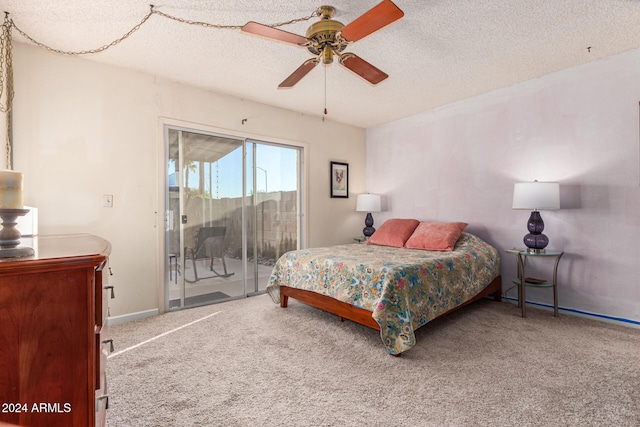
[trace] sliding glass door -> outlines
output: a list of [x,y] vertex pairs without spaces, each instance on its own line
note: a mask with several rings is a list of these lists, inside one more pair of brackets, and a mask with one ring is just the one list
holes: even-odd
[[167,148],[165,309],[169,310],[197,306],[264,292],[274,262],[283,252],[297,248],[301,239],[302,199],[301,189],[302,163],[301,148],[248,140],[187,129],[167,126],[165,130]]
[[247,189],[246,194],[248,218],[247,243],[247,253],[252,270],[247,272],[247,284],[251,292],[261,292],[265,290],[272,267],[277,259],[284,253],[298,248],[301,235],[301,165],[301,149],[253,141],[246,141],[246,151]]

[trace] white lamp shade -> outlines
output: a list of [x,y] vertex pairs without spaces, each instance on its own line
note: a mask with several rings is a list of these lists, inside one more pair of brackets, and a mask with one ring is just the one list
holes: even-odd
[[357,196],[357,205],[356,210],[360,212],[381,212],[381,199],[380,195],[374,194],[361,194]]
[[551,182],[541,182],[536,181],[525,183],[515,183],[514,188],[512,209],[541,210],[549,210],[560,209],[559,183]]

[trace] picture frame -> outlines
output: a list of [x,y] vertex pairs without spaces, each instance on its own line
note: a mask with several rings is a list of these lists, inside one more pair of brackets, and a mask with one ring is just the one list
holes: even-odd
[[349,198],[349,167],[348,163],[330,161],[330,198]]

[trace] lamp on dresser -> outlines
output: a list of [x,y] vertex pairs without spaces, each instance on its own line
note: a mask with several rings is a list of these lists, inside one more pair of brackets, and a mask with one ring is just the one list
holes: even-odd
[[373,227],[374,221],[372,216],[372,212],[380,212],[381,208],[381,199],[380,195],[367,193],[358,195],[357,200],[357,204],[356,211],[361,212],[367,212],[365,220],[365,228],[363,229],[363,233],[366,238],[368,238],[375,232],[375,228]]
[[560,209],[559,183],[553,182],[536,182],[516,183],[514,186],[513,201],[512,209],[526,209],[532,211],[527,224],[529,233],[524,236],[523,241],[530,253],[544,253],[545,249],[549,242],[548,237],[541,232],[544,230],[544,223],[540,214],[539,210],[555,210]]

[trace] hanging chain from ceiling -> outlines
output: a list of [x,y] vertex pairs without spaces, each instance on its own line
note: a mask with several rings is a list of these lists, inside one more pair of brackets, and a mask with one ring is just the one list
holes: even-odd
[[53,48],[34,39],[22,30],[11,20],[12,27],[25,38],[32,43],[39,47],[52,52],[65,55],[78,55],[93,54],[101,52],[120,43],[121,42],[126,39],[139,29],[154,13],[152,5],[152,10],[136,25],[124,35],[107,44],[97,48],[78,51],[69,51]]
[[[223,25],[185,19],[167,14],[156,9],[154,5],[150,5],[150,12],[142,18],[140,22],[123,35],[109,43],[97,48],[78,51],[67,51],[51,47],[34,39],[21,29],[10,19],[11,25],[15,30],[32,43],[46,50],[56,53],[66,55],[82,55],[99,53],[108,49],[120,43],[129,37],[143,26],[154,14],[169,19],[186,24],[200,26],[207,28],[220,29],[240,29],[244,25]],[[319,15],[318,9],[308,16],[268,25],[275,28],[309,20]]]
[[[195,25],[202,26],[207,28],[224,29],[240,29],[245,25],[228,25],[212,24],[204,22],[196,21],[189,20],[169,15],[157,10],[151,4],[151,13],[173,20],[183,23],[191,25]],[[296,18],[291,20],[268,25],[269,26],[274,28],[288,25],[309,20],[320,15],[319,9],[308,16],[300,18]]]
[[[83,55],[100,53],[120,43],[137,31],[154,15],[156,15],[182,23],[216,29],[240,29],[244,25],[223,25],[185,19],[167,14],[156,9],[154,5],[150,5],[150,11],[140,21],[125,34],[109,43],[97,48],[77,51],[70,51],[54,48],[36,40],[21,29],[9,17],[9,13],[5,11],[5,17],[0,35],[0,112],[6,115],[6,161],[7,169],[12,169],[12,134],[11,130],[12,120],[12,108],[14,92],[13,79],[12,54],[11,32],[13,28],[26,39],[37,46],[50,52],[65,55]],[[268,25],[275,28],[309,20],[319,15],[319,9],[308,16]],[[3,95],[7,99],[2,103]]]
[[6,150],[6,165],[7,169],[12,169],[12,133],[11,128],[12,122],[11,118],[14,93],[13,78],[12,53],[11,32],[11,24],[7,13],[5,13],[5,17],[0,34],[0,112],[5,113],[6,125],[6,142],[5,146]]

